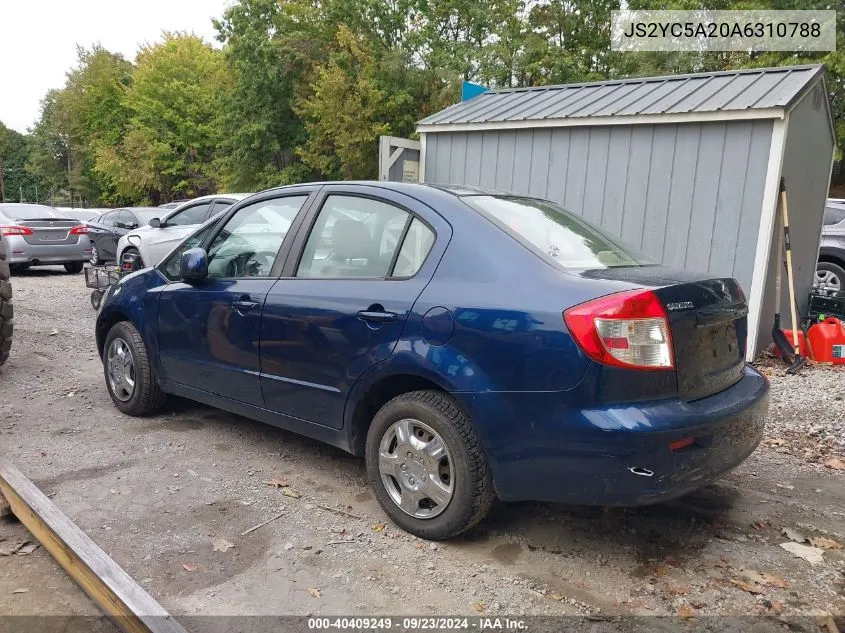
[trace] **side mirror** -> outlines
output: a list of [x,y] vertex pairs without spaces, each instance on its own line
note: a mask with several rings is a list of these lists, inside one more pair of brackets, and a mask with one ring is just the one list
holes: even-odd
[[149,222],[149,226],[153,228],[161,228],[161,222],[160,218],[152,218]]
[[180,262],[180,277],[185,281],[200,281],[204,279],[208,276],[208,256],[204,248],[193,248],[187,250],[181,255]]

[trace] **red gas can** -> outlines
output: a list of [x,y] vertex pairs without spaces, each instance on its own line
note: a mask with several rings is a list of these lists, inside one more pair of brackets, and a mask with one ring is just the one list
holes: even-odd
[[822,322],[814,324],[809,330],[808,335],[814,353],[815,361],[826,362],[838,364],[845,364],[845,326],[837,317],[829,317]]
[[[808,357],[808,352],[803,331],[798,330],[799,352],[802,356]],[[793,346],[793,337],[792,330],[783,329],[783,332],[791,349]],[[780,349],[775,345],[773,349],[774,355],[781,356]]]

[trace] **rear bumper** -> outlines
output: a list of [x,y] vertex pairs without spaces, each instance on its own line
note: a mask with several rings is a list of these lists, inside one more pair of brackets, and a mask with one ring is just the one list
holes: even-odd
[[22,264],[39,265],[62,264],[89,260],[91,255],[91,245],[88,236],[81,235],[76,244],[58,244],[36,245],[29,244],[20,236],[7,236],[2,238],[6,246],[7,262],[11,264]]
[[[471,394],[475,420],[485,420],[476,413],[486,409],[494,416],[493,400],[498,398],[497,409],[512,413],[507,435],[490,443],[490,431],[483,422],[479,424],[483,436],[487,435],[496,490],[503,500],[560,502],[588,505],[621,506],[645,505],[680,496],[711,483],[737,466],[753,452],[761,440],[768,407],[768,381],[753,369],[746,367],[743,378],[735,385],[715,395],[694,402],[666,401],[580,410],[554,403],[555,394],[544,393],[524,394],[498,394]],[[670,450],[670,442],[689,437],[695,438],[695,445],[676,451]],[[505,429],[504,422],[499,416],[500,431]]]

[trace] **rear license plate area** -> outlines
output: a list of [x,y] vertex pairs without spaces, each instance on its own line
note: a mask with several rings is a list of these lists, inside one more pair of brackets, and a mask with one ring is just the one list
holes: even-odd
[[62,241],[66,239],[67,235],[67,231],[61,230],[55,231],[39,231],[38,235],[39,241]]

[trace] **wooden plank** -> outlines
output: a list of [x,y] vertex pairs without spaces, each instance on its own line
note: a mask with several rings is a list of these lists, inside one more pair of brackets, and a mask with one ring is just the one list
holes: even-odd
[[120,628],[127,633],[186,633],[184,628],[77,526],[58,509],[38,488],[4,457],[0,455],[0,492],[7,500],[13,513],[67,572],[116,624]]

